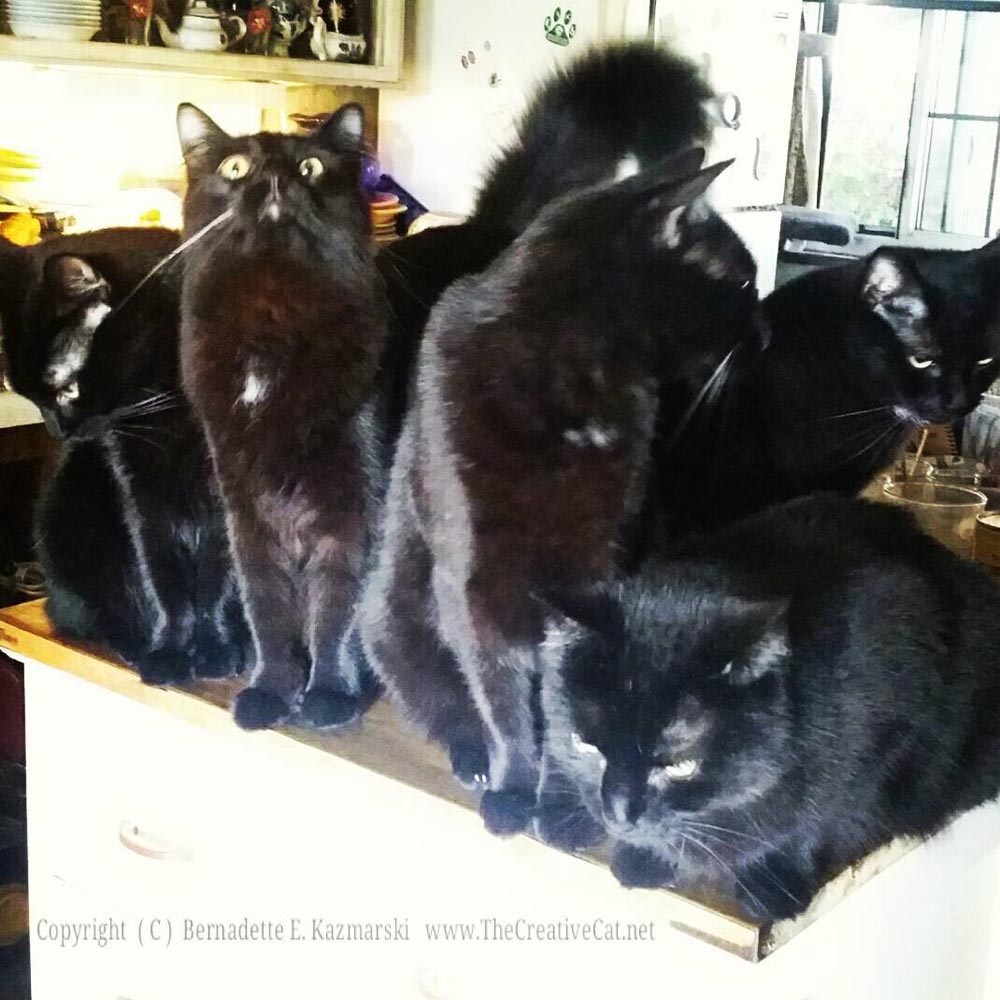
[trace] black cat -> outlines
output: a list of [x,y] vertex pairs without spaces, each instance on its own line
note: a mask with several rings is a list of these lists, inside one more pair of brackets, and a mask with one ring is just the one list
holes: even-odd
[[[736,354],[715,404],[696,413],[679,437],[664,433],[657,444],[659,544],[666,544],[678,528],[711,525],[817,489],[855,494],[898,455],[915,428],[928,423],[952,423],[976,408],[983,393],[1000,371],[1000,242],[967,252],[885,248],[860,261],[809,273],[771,293],[761,305],[762,339],[745,342]],[[669,424],[686,401],[662,410]]]
[[702,153],[682,154],[657,170],[618,183],[578,192],[551,206],[481,275],[452,284],[432,313],[419,356],[412,402],[396,456],[378,565],[365,592],[361,628],[366,650],[382,681],[415,722],[450,749],[455,772],[463,781],[490,780],[482,806],[488,825],[499,833],[521,829],[529,818],[539,768],[529,696],[543,614],[530,592],[541,585],[601,578],[616,567],[641,505],[659,392],[669,384],[692,397],[740,338],[753,336],[754,266],[742,243],[721,219],[696,201],[722,166],[698,173]]
[[185,205],[185,229],[194,242],[186,259],[183,295],[182,358],[185,387],[205,428],[226,504],[229,532],[257,655],[257,666],[234,705],[235,719],[246,728],[268,727],[290,718],[317,727],[345,724],[357,715],[375,688],[352,632],[355,603],[376,526],[388,449],[384,398],[375,390],[387,341],[386,305],[372,251],[368,210],[360,185],[363,116],[358,105],[345,105],[317,131],[301,138],[274,134],[232,138],[195,107],[181,105],[177,124],[190,179]]
[[48,615],[60,633],[105,642],[149,683],[180,683],[196,677],[227,676],[242,670],[248,641],[204,438],[178,390],[178,278],[169,267],[143,281],[178,244],[177,233],[153,230],[110,230],[52,240],[27,251],[5,247],[0,268],[0,311],[12,386],[39,406],[51,431],[65,440],[57,470],[42,499],[37,518],[40,553],[48,575]]
[[986,576],[917,531],[907,516],[893,509],[822,493],[779,506],[679,547],[668,564],[649,567],[640,577],[566,598],[547,635],[542,700],[547,725],[538,824],[544,838],[572,849],[594,843],[607,832],[616,842],[612,868],[623,884],[697,889],[707,882],[731,890],[754,916],[773,919],[795,915],[830,877],[897,835],[931,836],[953,817],[1000,795],[1000,592]]
[[516,139],[491,165],[475,203],[473,219],[482,224],[522,232],[545,205],[572,190],[620,180],[649,168],[666,157],[705,142],[710,134],[706,108],[712,94],[693,64],[666,49],[642,43],[627,43],[592,49],[539,87],[518,123]]

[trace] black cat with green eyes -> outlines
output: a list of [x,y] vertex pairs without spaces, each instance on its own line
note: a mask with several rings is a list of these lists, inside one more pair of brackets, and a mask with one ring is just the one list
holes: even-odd
[[680,436],[664,434],[658,444],[662,496],[670,499],[659,507],[659,542],[666,545],[678,528],[705,527],[817,489],[855,494],[898,455],[908,437],[922,424],[955,422],[972,410],[1000,370],[1000,241],[968,252],[884,247],[863,260],[810,273],[774,291],[760,306],[760,342],[740,345],[715,404],[697,413]]
[[233,138],[192,105],[180,106],[178,128],[189,176],[184,229],[193,242],[186,261],[182,303],[182,369],[185,387],[204,426],[223,494],[231,543],[258,663],[234,705],[235,720],[246,728],[267,727],[290,719],[311,727],[344,724],[359,712],[374,688],[352,633],[354,607],[375,526],[385,459],[384,400],[375,390],[387,337],[382,285],[373,263],[368,210],[360,185],[363,116],[357,104],[341,107],[320,130],[303,137],[266,134]]

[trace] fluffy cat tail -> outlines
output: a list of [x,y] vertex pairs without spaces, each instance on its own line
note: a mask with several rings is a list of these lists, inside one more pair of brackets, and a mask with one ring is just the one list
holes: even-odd
[[628,176],[671,154],[706,141],[710,126],[706,105],[712,94],[695,66],[673,52],[644,43],[630,43],[593,50],[541,85],[521,117],[514,142],[491,166],[479,195],[473,216],[476,221],[521,232],[545,205],[568,191]]

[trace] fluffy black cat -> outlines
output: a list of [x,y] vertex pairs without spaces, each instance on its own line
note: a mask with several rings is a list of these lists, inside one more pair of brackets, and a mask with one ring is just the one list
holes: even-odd
[[[898,248],[878,250],[866,259],[806,274],[773,292],[761,305],[762,339],[745,342],[736,354],[714,403],[695,414],[679,439],[664,433],[657,445],[658,485],[659,544],[666,544],[678,528],[710,525],[816,489],[855,494],[898,455],[915,428],[927,423],[954,423],[975,408],[1000,369],[1000,243],[994,242],[979,250],[962,252]],[[676,421],[681,401],[663,411],[667,422]]]
[[601,578],[616,567],[641,505],[659,395],[669,385],[693,396],[739,339],[753,335],[754,265],[730,227],[696,200],[722,167],[699,172],[700,150],[627,180],[578,192],[551,206],[481,275],[452,284],[431,315],[419,356],[414,396],[396,456],[378,565],[365,592],[361,631],[370,662],[413,720],[449,749],[456,774],[464,781],[490,780],[481,804],[488,825],[499,833],[521,829],[528,821],[537,783],[538,758],[529,696],[542,629],[542,609],[530,596],[537,586]]
[[179,135],[189,173],[184,222],[189,238],[199,235],[186,260],[182,312],[182,358],[185,387],[205,428],[226,504],[229,532],[258,660],[248,687],[237,696],[233,712],[240,726],[259,729],[291,719],[316,728],[344,724],[359,713],[375,688],[352,632],[355,605],[377,521],[387,451],[385,403],[375,389],[387,340],[387,313],[381,283],[374,265],[367,204],[360,186],[363,115],[358,105],[344,105],[317,132],[301,137],[266,134],[233,138],[192,105],[179,107]]
[[669,564],[650,567],[639,577],[566,598],[547,635],[542,700],[547,725],[538,824],[544,838],[571,849],[593,843],[607,832],[616,842],[612,870],[626,886],[724,887],[757,917],[774,919],[795,915],[830,877],[897,835],[931,836],[953,817],[1000,795],[1000,677],[995,652],[1000,642],[1000,592],[984,574],[920,533],[905,514],[889,508],[822,494],[778,506],[678,548]]
[[152,683],[180,683],[196,677],[228,676],[243,669],[247,640],[218,498],[202,433],[178,391],[178,278],[169,268],[139,284],[179,244],[176,232],[152,230],[110,230],[52,240],[27,251],[5,246],[0,261],[0,314],[12,386],[39,406],[51,431],[65,440],[57,470],[42,499],[37,518],[39,549],[48,577],[50,619],[62,634],[102,641]]
[[594,48],[542,84],[518,122],[516,139],[490,167],[476,201],[473,218],[481,224],[522,232],[543,207],[569,191],[621,179],[644,170],[668,156],[707,141],[710,132],[706,106],[712,95],[694,64],[663,48],[639,42]]

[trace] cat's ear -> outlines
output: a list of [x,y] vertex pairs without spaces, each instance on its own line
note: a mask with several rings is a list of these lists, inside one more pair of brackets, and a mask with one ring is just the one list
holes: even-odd
[[890,314],[913,319],[922,319],[926,314],[926,308],[920,283],[905,260],[891,250],[881,248],[871,255],[864,272],[861,289],[861,299],[869,308],[888,319]]
[[543,607],[545,615],[545,632],[544,651],[548,659],[559,660],[568,647],[587,634],[619,634],[623,627],[622,611],[618,603],[606,588],[562,588],[532,594],[533,599]]
[[711,217],[711,211],[704,202],[703,197],[715,179],[733,163],[733,159],[721,161],[708,167],[680,177],[675,174],[673,168],[678,161],[674,158],[663,166],[663,175],[653,183],[645,194],[646,203],[657,221],[655,243],[675,250],[690,242],[689,236],[692,231]]
[[177,126],[178,136],[186,165],[191,172],[201,169],[214,169],[214,164],[206,167],[206,160],[210,159],[213,149],[221,143],[228,141],[231,137],[212,120],[205,112],[190,103],[181,103],[177,110]]
[[314,133],[313,138],[322,145],[336,152],[343,153],[360,153],[363,147],[364,125],[364,112],[359,104],[349,103],[340,108]]
[[748,604],[740,615],[753,623],[753,637],[742,654],[728,663],[723,672],[733,684],[744,686],[754,683],[769,674],[781,672],[788,660],[790,649],[788,626],[788,607],[785,601],[764,601]]
[[49,257],[44,263],[43,270],[45,285],[51,295],[57,315],[63,315],[73,310],[84,300],[107,300],[109,292],[108,284],[96,269],[87,261],[80,257],[67,254],[60,254]]

